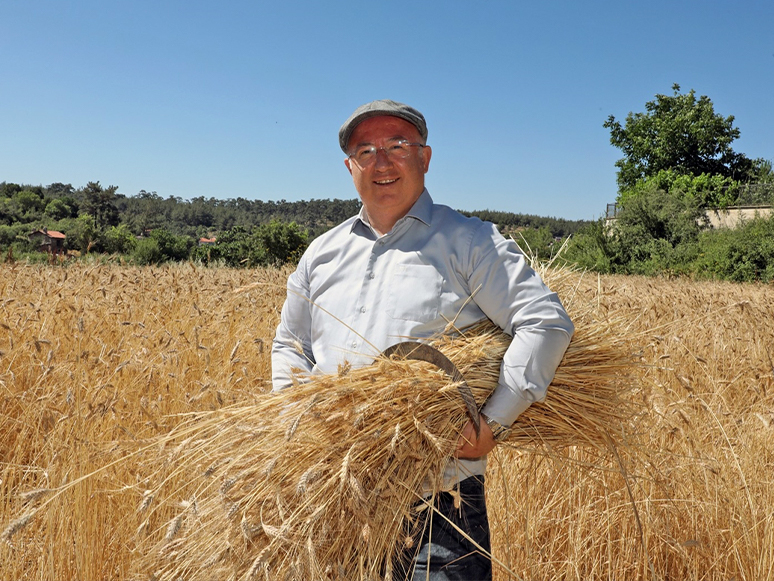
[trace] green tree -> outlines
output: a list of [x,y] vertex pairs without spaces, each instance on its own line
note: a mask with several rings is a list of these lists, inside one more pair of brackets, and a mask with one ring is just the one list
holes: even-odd
[[179,236],[171,233],[164,229],[156,229],[151,232],[150,238],[156,241],[163,261],[171,260],[176,261],[187,260],[195,243],[189,236]]
[[617,254],[616,250],[617,242],[602,218],[588,224],[572,236],[568,245],[562,255],[562,259],[567,263],[573,264],[581,268],[602,273],[609,273],[613,271],[612,262]]
[[95,228],[99,230],[103,230],[108,226],[118,224],[118,213],[114,204],[118,187],[112,185],[107,188],[103,188],[98,181],[96,182],[88,182],[83,191],[84,202],[83,203],[83,210],[93,217]]
[[752,181],[759,183],[774,184],[774,169],[772,161],[759,158],[754,161],[756,161],[755,174]]
[[257,228],[254,237],[260,246],[265,250],[267,263],[284,264],[290,262],[297,262],[308,245],[308,236],[306,231],[301,228],[294,222],[286,223],[276,220],[272,221]]
[[694,259],[697,251],[696,244],[701,228],[701,218],[704,214],[694,198],[674,196],[661,189],[654,188],[626,204],[612,227],[612,235],[617,243],[611,247],[616,251],[611,261],[615,272],[639,274],[655,274],[661,272],[684,272],[687,264]]
[[649,187],[626,203],[613,223],[607,224],[600,220],[578,233],[570,243],[564,259],[585,268],[607,273],[651,275],[661,273],[677,274],[689,272],[691,263],[698,257],[698,240],[702,227],[702,211],[696,199],[689,196],[683,197],[671,194],[651,183]]
[[99,234],[95,228],[93,218],[85,213],[74,219],[60,221],[60,227],[67,237],[66,242],[67,248],[77,250],[84,254],[93,250],[97,250],[97,246],[99,243]]
[[0,225],[0,249],[7,246],[12,244],[15,240],[17,234],[12,226],[6,225]]
[[23,190],[14,194],[13,199],[19,210],[22,219],[29,222],[38,219],[45,206],[43,196],[30,190]]
[[0,183],[0,197],[5,197],[10,198],[18,192],[22,191],[23,187],[19,184],[4,182]]
[[165,215],[164,208],[164,199],[155,192],[149,192],[142,190],[134,197],[138,203],[135,216],[129,216],[134,225],[134,231],[139,234],[149,230],[153,230],[162,227],[168,220],[168,216]]
[[513,239],[525,253],[539,260],[547,260],[551,258],[555,241],[550,229],[546,226],[539,228],[529,228],[521,229],[511,235]]
[[235,267],[256,266],[266,263],[266,255],[265,250],[253,237],[249,230],[241,226],[236,226],[219,234],[214,245],[198,247],[194,253],[194,257],[207,262],[221,262],[227,266]]
[[61,220],[67,218],[73,218],[78,216],[78,206],[76,201],[70,197],[63,197],[61,198],[55,198],[48,202],[44,212],[45,216],[49,217],[55,220]]
[[66,197],[72,196],[74,193],[74,187],[70,184],[65,184],[58,182],[53,183],[46,187],[46,196],[51,198]]
[[104,234],[104,249],[106,253],[126,254],[131,253],[137,245],[137,240],[125,224],[110,227]]
[[298,260],[308,244],[308,233],[294,222],[288,223],[273,220],[256,228],[248,229],[242,226],[236,226],[219,234],[215,244],[196,248],[193,254],[194,258],[210,263],[219,262],[232,267],[252,267],[264,265],[278,265]]
[[137,240],[132,253],[132,257],[135,262],[142,265],[155,264],[170,261],[180,261],[188,259],[194,246],[194,242],[189,236],[179,236],[162,229],[155,229],[148,237]]
[[655,100],[646,102],[646,113],[629,113],[623,126],[612,114],[604,124],[611,132],[610,143],[623,151],[624,157],[616,162],[619,191],[624,191],[635,186],[640,181],[655,175],[664,170],[671,170],[679,174],[698,176],[702,174],[717,175],[744,182],[755,178],[762,170],[763,160],[752,160],[732,150],[731,143],[739,137],[741,131],[733,125],[734,116],[723,117],[715,112],[713,102],[706,96],[696,97],[694,90],[681,94],[679,85],[674,84],[672,96],[657,94]]
[[148,265],[162,263],[164,260],[158,241],[152,238],[144,238],[139,240],[132,254],[132,257],[135,262],[140,265]]
[[4,249],[11,245],[13,245],[20,249],[28,249],[28,243],[29,225],[18,223],[12,226],[6,225],[0,225],[0,248]]
[[6,197],[0,197],[0,224],[7,225],[11,225],[18,221],[19,217],[19,208],[12,198]]

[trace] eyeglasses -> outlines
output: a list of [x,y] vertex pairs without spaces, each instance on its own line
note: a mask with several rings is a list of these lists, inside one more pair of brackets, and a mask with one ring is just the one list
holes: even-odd
[[365,167],[375,163],[378,151],[383,151],[390,160],[404,159],[411,155],[411,147],[425,147],[425,145],[420,143],[411,143],[404,140],[399,140],[382,147],[377,147],[372,145],[359,147],[352,153],[348,157],[356,162],[361,167]]

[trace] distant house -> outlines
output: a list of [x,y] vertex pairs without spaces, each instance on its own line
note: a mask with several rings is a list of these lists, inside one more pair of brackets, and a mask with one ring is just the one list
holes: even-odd
[[216,243],[216,238],[214,237],[211,238],[201,237],[198,242],[199,247],[200,246],[204,246],[213,245]]
[[64,253],[63,247],[66,235],[60,232],[44,228],[31,232],[28,236],[29,241],[33,244],[37,246],[38,251],[43,252],[47,252],[55,254]]

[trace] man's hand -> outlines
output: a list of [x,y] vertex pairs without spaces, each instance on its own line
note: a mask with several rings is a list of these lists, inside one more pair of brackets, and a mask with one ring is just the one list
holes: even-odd
[[486,455],[494,448],[497,443],[494,439],[490,427],[483,421],[481,421],[480,428],[480,434],[477,439],[476,434],[475,427],[472,421],[468,421],[459,439],[455,455],[457,458],[470,459],[481,457]]

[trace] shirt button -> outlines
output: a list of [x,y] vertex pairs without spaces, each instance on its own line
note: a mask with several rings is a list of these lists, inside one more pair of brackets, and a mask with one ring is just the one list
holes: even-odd
[[373,279],[375,278],[375,274],[374,273],[370,273],[369,275],[369,279]]
[[361,307],[360,310],[361,313],[365,313],[366,311],[366,307]]
[[351,345],[354,348],[356,348],[358,344],[357,341],[353,341]]

